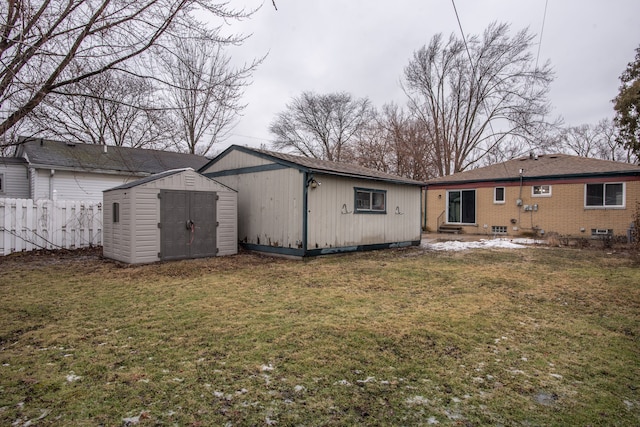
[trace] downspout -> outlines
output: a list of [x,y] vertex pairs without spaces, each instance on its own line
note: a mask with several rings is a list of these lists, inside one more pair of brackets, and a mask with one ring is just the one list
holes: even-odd
[[306,256],[307,250],[307,245],[308,215],[308,183],[311,178],[306,170],[303,175],[303,201],[302,212],[303,210],[302,219],[302,241],[303,257]]
[[427,226],[427,192],[428,186],[424,186],[421,190],[421,198],[423,198],[423,202],[424,212],[422,228],[421,233],[424,231],[426,232]]

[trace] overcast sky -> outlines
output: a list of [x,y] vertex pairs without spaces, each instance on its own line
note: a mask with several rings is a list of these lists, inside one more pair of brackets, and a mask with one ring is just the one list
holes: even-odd
[[[247,107],[230,136],[216,150],[221,150],[232,144],[255,146],[270,142],[269,124],[291,99],[306,90],[322,94],[345,91],[356,97],[368,97],[377,108],[391,101],[404,106],[407,100],[399,85],[403,71],[414,51],[426,45],[436,33],[461,35],[451,0],[275,0],[277,11],[270,0],[265,0],[263,7],[249,20],[233,24],[225,30],[253,35],[241,46],[229,50],[234,62],[238,63],[269,54],[254,75],[252,85],[246,89],[244,99]],[[549,92],[554,116],[563,116],[566,125],[595,124],[601,119],[613,117],[612,99],[617,95],[619,76],[635,55],[635,48],[640,45],[640,0],[455,0],[464,35],[479,35],[493,21],[511,24],[511,34],[526,27],[536,38],[532,53],[537,56],[539,43],[539,63],[550,62],[556,76]],[[260,0],[244,0],[249,8],[262,4]]]

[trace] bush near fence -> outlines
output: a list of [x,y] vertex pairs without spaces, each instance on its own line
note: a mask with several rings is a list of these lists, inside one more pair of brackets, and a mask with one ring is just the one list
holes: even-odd
[[7,255],[15,252],[28,251],[40,249],[75,249],[102,245],[102,202],[71,201],[67,200],[41,200],[0,198],[0,255]]

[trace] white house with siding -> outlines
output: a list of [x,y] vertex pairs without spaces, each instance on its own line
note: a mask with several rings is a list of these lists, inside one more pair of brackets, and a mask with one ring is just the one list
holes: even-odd
[[236,192],[216,181],[205,177],[190,168],[167,171],[104,191],[103,255],[108,258],[134,264],[180,259],[230,255],[237,253],[238,242],[237,233],[237,196]]
[[[16,193],[0,195],[0,197],[29,198],[36,200],[76,200],[101,202],[104,190],[154,174],[169,170],[189,167],[197,169],[207,163],[208,159],[202,156],[173,152],[135,148],[65,142],[36,138],[25,138],[16,150],[15,159],[20,165],[14,165],[11,175],[7,173],[4,180],[7,188],[19,188]],[[2,163],[10,159],[0,159],[0,174],[2,174]]]
[[326,161],[233,145],[200,169],[201,173],[222,183],[238,192],[238,238],[247,249],[299,257],[363,250],[418,245],[421,237],[421,188],[423,183],[349,164]]
[[21,158],[5,157],[0,157],[0,198],[8,198],[25,199],[29,198],[29,185],[28,166],[27,161]]

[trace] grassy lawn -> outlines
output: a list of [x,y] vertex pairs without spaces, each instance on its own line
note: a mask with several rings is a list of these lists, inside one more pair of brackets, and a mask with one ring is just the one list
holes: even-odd
[[131,267],[123,267],[90,254],[8,256],[0,260],[0,425],[165,425],[194,426],[223,425],[527,425],[640,425],[640,270],[623,255],[594,250],[534,248],[443,253],[411,248],[296,261],[248,255]]

